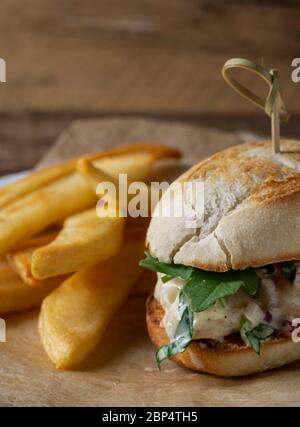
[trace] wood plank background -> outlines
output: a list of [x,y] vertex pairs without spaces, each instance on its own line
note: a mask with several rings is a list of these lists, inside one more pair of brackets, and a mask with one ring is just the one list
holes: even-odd
[[[183,121],[227,129],[242,129],[264,133],[269,133],[269,124],[263,113],[233,92],[222,79],[220,71],[226,59],[236,56],[244,56],[270,67],[279,67],[285,100],[294,118],[282,129],[286,135],[300,137],[300,85],[291,81],[291,60],[299,55],[300,33],[300,1],[263,1],[147,0],[38,0],[1,0],[0,29],[0,56],[7,61],[7,83],[0,83],[0,174],[31,167],[42,155],[61,131],[74,119],[87,117],[148,116],[174,121]],[[245,75],[248,84],[257,84]]]

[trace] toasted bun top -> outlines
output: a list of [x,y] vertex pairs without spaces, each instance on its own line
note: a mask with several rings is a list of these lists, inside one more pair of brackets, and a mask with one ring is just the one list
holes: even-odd
[[[173,262],[213,271],[226,271],[230,269],[243,269],[251,266],[255,267],[283,261],[300,259],[300,141],[281,140],[281,149],[284,153],[273,154],[270,141],[243,144],[224,150],[197,164],[178,179],[178,183],[193,182],[190,190],[184,193],[185,205],[196,221],[191,222],[190,214],[186,213],[180,216],[166,214],[167,208],[177,205],[179,195],[178,184],[173,183],[156,206],[147,234],[147,243],[151,254],[164,262]],[[203,182],[204,193],[203,216],[199,210],[199,202],[195,202],[200,187],[194,183]]]

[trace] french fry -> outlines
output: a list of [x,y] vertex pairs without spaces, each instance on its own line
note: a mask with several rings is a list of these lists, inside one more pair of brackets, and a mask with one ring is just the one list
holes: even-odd
[[[55,239],[59,231],[49,230],[51,231],[46,231],[34,237],[23,242],[18,248],[7,254],[7,260],[12,269],[19,275],[23,282],[30,286],[41,286],[48,282],[46,281],[35,278],[32,274],[31,266],[32,258],[32,254],[38,249],[48,244]],[[63,281],[66,277],[62,278],[62,282]]]
[[144,240],[144,230],[132,230],[126,234],[123,246],[115,256],[89,269],[83,270],[73,275],[47,297],[43,302],[39,318],[39,331],[42,342],[47,354],[57,368],[69,369],[79,364],[94,347],[103,334],[112,318],[117,312],[130,293],[130,289],[142,272],[137,263],[143,254]]
[[[38,233],[50,225],[78,212],[86,209],[96,204],[97,199],[95,194],[87,180],[79,173],[75,171],[47,185],[24,196],[0,210],[0,256],[4,255],[21,242]],[[129,181],[142,180],[148,175],[152,167],[153,161],[153,156],[149,153],[140,153],[136,153],[123,155],[97,160],[96,164],[107,173],[117,178],[119,173],[127,173]]]
[[[28,284],[30,286],[41,286],[47,282],[47,280],[36,279],[32,274],[31,268],[32,256],[33,252],[38,250],[54,240],[58,233],[54,231],[47,231],[25,242],[13,252],[9,253],[7,256],[8,262],[11,268],[20,276],[24,283]],[[156,280],[156,274],[149,270],[145,270],[142,274],[132,288],[130,295],[136,296],[139,295],[147,295],[153,290]],[[144,228],[146,234],[147,224],[139,221],[135,225],[135,227]],[[7,269],[7,263],[4,259],[0,261],[0,269],[5,266]],[[134,222],[129,223],[129,227],[134,227]]]
[[119,155],[123,154],[146,153],[151,154],[152,158],[156,160],[167,158],[177,158],[177,159],[181,157],[181,153],[178,149],[161,144],[139,143],[133,143],[131,144],[127,144],[121,145],[112,149],[101,152],[87,154],[86,156],[81,156],[87,159],[92,161],[104,157]]
[[33,191],[71,172],[75,169],[76,162],[74,160],[72,161],[66,162],[58,165],[36,171],[27,176],[0,189],[0,209],[12,202],[16,200],[20,197]]
[[[0,209],[19,198],[36,190],[50,183],[57,179],[67,175],[76,169],[76,164],[78,159],[73,159],[54,166],[36,171],[25,177],[0,189]],[[138,144],[129,144],[117,147],[110,150],[90,154],[85,156],[85,159],[94,160],[126,154],[140,152],[151,153],[153,159],[168,158],[168,157],[175,158],[180,157],[180,152],[177,150],[163,145],[136,143]]]
[[[90,183],[92,188],[96,193],[97,195],[102,201],[107,202],[111,205],[112,203],[109,199],[109,195],[104,195],[97,193],[97,188],[99,183],[103,181],[109,181],[114,183],[116,188],[116,195],[117,205],[114,211],[115,211],[116,215],[120,215],[122,211],[126,211],[128,206],[119,206],[118,202],[119,198],[119,193],[118,182],[114,178],[109,176],[102,170],[93,165],[91,161],[84,159],[79,159],[77,166],[77,170],[84,176],[88,179]],[[131,227],[146,226],[147,228],[151,215],[144,217],[139,216],[135,218],[130,216],[126,216],[126,226],[127,228]],[[151,187],[148,184],[147,187],[148,191],[139,197],[145,197],[143,205],[147,205],[147,212],[151,214]],[[128,197],[128,202],[130,202],[134,196],[129,194]]]
[[0,256],[3,255],[11,249],[15,247],[21,242],[36,234],[55,222],[59,221],[72,214],[93,205],[95,202],[95,197],[85,181],[76,172],[68,175],[22,197],[15,202],[8,205],[0,211]]
[[25,284],[13,270],[8,265],[4,260],[1,260],[0,265],[0,315],[12,312],[22,311],[39,306],[44,298],[60,284],[62,280],[56,279],[48,281],[46,282],[43,287],[34,289]]
[[[111,175],[106,174],[103,170],[92,164],[92,162],[86,159],[80,159],[77,165],[77,169],[83,176],[87,178],[93,190],[100,199],[101,197],[102,207],[102,211],[106,203],[113,208],[109,211],[105,211],[103,217],[112,215],[116,217],[123,217],[122,212],[127,210],[127,206],[120,206],[119,201],[119,182]],[[108,194],[103,195],[97,193],[97,188],[99,183],[105,181],[110,182],[114,184],[116,191],[115,200],[111,200],[111,196]],[[100,208],[98,204],[97,209]],[[99,216],[101,217],[101,213]]]
[[[75,215],[67,219],[62,230],[54,241],[47,245],[35,251],[32,257],[31,270],[34,277],[42,279],[72,272],[77,271],[81,269],[90,267],[114,255],[120,248],[122,241],[123,230],[125,223],[125,217],[119,214],[118,195],[115,200],[110,200],[109,207],[105,213],[106,217],[99,217],[94,208]],[[114,170],[110,170],[113,174],[111,175],[93,165],[92,162],[86,159],[81,159],[78,163],[79,172],[91,181],[93,191],[95,191],[99,182],[104,181],[113,182],[118,193],[118,180],[114,177]],[[142,162],[142,165],[135,165],[135,171],[136,177],[140,176],[145,172],[138,169],[144,166]],[[133,174],[131,174],[131,179],[133,179]]]
[[113,182],[116,186],[118,185],[117,180],[115,180],[113,176],[107,174],[102,170],[104,169],[100,169],[94,165],[91,161],[85,158],[82,158],[78,160],[77,165],[77,169],[82,175],[88,179],[91,185],[93,190],[96,192],[98,184],[102,181],[106,181]]
[[92,266],[112,256],[121,248],[125,218],[111,216],[104,218],[98,218],[95,207],[90,209],[72,216],[66,219],[63,228],[56,238],[50,243],[34,251],[32,255],[31,266],[31,271],[34,278],[41,279],[52,277],[69,273]]

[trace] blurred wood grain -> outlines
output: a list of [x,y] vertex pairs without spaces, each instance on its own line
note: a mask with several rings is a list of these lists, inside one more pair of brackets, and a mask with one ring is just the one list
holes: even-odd
[[[35,0],[1,0],[0,29],[0,56],[7,61],[7,83],[0,85],[0,172],[19,169],[32,165],[64,126],[73,118],[96,116],[135,115],[166,117],[203,123],[203,119],[208,118],[212,122],[219,120],[226,124],[227,118],[234,125],[233,118],[240,115],[242,123],[247,116],[250,130],[256,126],[256,119],[260,114],[255,107],[235,94],[223,81],[220,71],[225,60],[234,56],[244,56],[270,67],[279,67],[285,98],[290,112],[297,118],[300,113],[300,86],[291,81],[291,60],[299,55],[300,32],[299,27],[299,1],[258,1],[150,0]],[[8,160],[18,148],[21,159]],[[252,80],[245,76],[248,84],[253,84]]]

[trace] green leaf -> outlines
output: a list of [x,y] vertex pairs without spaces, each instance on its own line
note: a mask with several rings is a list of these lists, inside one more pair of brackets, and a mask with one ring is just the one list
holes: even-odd
[[227,281],[229,274],[226,276],[219,277],[219,281],[206,279],[204,280],[199,280],[199,278],[194,277],[188,281],[188,282],[183,288],[183,292],[186,296],[190,307],[193,312],[200,312],[205,310],[215,303],[218,299],[235,294],[239,290],[243,283],[240,281],[235,282]]
[[253,348],[253,349],[259,356],[260,350],[261,342],[267,339],[273,334],[275,329],[272,326],[262,323],[253,328],[250,322],[246,320],[243,323],[241,327],[240,332],[241,337],[246,344]]
[[138,263],[140,266],[156,272],[164,273],[166,275],[170,277],[176,277],[180,278],[184,280],[188,280],[192,275],[195,269],[192,267],[187,267],[180,264],[169,263],[165,263],[161,262],[156,258],[152,257],[149,252],[145,252],[146,258]]
[[146,258],[140,262],[140,266],[147,268],[151,270],[165,274],[162,279],[164,283],[174,277],[178,277],[182,279],[186,282],[183,291],[187,299],[190,309],[194,312],[200,312],[205,310],[221,298],[235,294],[241,287],[249,296],[254,296],[257,292],[259,284],[259,277],[255,270],[250,268],[245,270],[231,270],[224,273],[211,272],[203,270],[172,263],[161,263],[158,259],[153,257],[146,251]]
[[218,301],[222,308],[226,308],[226,303],[225,298],[220,298]]
[[231,280],[238,281],[240,281],[239,280],[243,282],[242,286],[244,290],[247,294],[251,296],[255,296],[258,290],[258,288],[260,280],[258,275],[254,269],[250,268],[249,269],[243,270],[237,270],[233,271],[233,273],[231,277]]
[[257,291],[259,283],[259,278],[255,271],[249,269],[244,271],[234,271],[232,270],[225,273],[209,273],[198,270],[192,277],[183,288],[183,292],[186,296],[190,307],[193,312],[200,312],[205,310],[215,303],[216,301],[225,297],[233,295],[241,288],[251,296],[255,295]]
[[145,252],[147,258],[139,262],[141,266],[157,272],[164,273],[165,275],[162,279],[163,283],[169,280],[173,277],[179,277],[187,282],[183,289],[184,293],[188,300],[192,311],[203,311],[211,305],[218,299],[234,293],[243,285],[242,281],[234,284],[228,283],[226,287],[223,286],[223,280],[233,274],[233,272],[219,273],[205,271],[181,265],[163,263],[153,257],[147,252]]
[[163,283],[167,283],[169,281],[173,279],[173,276],[170,276],[166,275],[161,278],[161,279]]
[[290,282],[294,282],[296,274],[297,268],[295,263],[291,262],[287,263],[286,263],[281,267],[282,269],[282,271],[285,276]]
[[249,344],[254,351],[259,355],[260,355],[260,341],[257,337],[253,335],[252,336],[250,332],[247,335],[247,339]]
[[159,368],[162,361],[179,353],[183,353],[192,340],[193,330],[193,314],[189,308],[187,302],[183,293],[181,292],[180,296],[179,305],[179,310],[182,314],[181,318],[179,322],[176,330],[174,339],[170,343],[159,348],[156,353],[156,360]]

